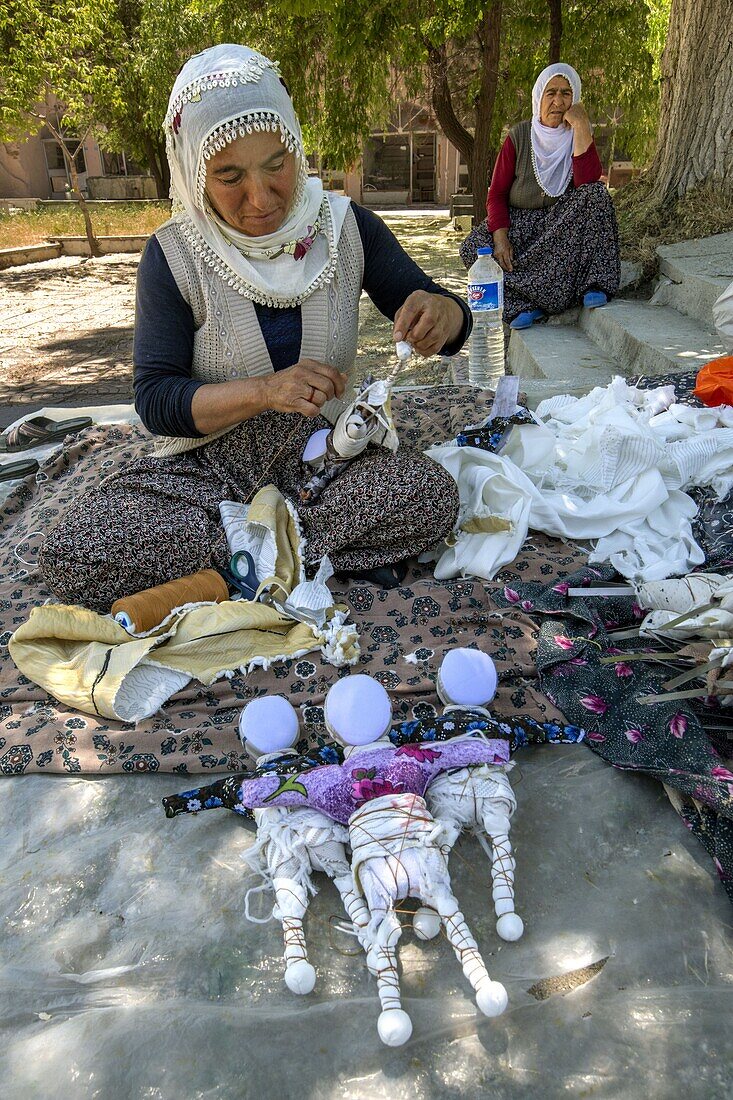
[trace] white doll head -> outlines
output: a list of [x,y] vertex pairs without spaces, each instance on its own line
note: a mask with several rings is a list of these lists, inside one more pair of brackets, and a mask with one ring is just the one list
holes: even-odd
[[390,729],[392,718],[391,702],[385,689],[379,682],[363,673],[344,677],[336,682],[329,691],[326,698],[324,712],[325,725],[331,735],[345,745],[356,746],[366,745],[378,740]]
[[299,733],[299,722],[297,713],[291,703],[281,696],[273,695],[256,699],[247,704],[241,714],[239,724],[239,736],[248,752],[256,757],[289,749],[295,744]]
[[484,707],[493,700],[497,689],[498,677],[494,663],[488,655],[476,649],[464,648],[456,648],[446,653],[438,674],[436,687],[439,697],[444,704],[468,707]]

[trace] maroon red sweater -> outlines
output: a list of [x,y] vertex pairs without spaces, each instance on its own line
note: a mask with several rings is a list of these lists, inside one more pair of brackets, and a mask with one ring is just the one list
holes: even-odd
[[[509,211],[509,193],[516,175],[516,150],[511,138],[507,136],[495,164],[487,199],[487,217],[489,230],[493,233],[496,229],[509,228],[510,224]],[[602,167],[594,141],[582,155],[573,156],[573,183],[575,187],[598,181],[602,173]]]

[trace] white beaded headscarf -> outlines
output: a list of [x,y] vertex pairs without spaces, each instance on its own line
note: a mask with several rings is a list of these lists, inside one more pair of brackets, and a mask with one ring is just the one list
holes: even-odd
[[563,76],[569,81],[573,96],[573,103],[579,102],[581,95],[581,80],[575,69],[566,64],[556,63],[545,68],[537,78],[532,91],[532,104],[533,114],[531,128],[532,160],[537,183],[548,196],[557,197],[565,192],[572,176],[573,134],[572,128],[563,124],[555,128],[546,126],[540,120],[541,100],[548,83],[554,76]]
[[[300,126],[291,101],[274,62],[245,46],[226,44],[208,49],[186,61],[174,84],[164,124],[171,175],[171,192],[177,219],[188,240],[214,273],[245,297],[262,304],[284,307],[299,305],[315,291],[333,278],[338,258],[338,241],[350,200],[324,192],[320,179],[308,177]],[[298,176],[291,207],[278,231],[261,237],[249,237],[228,224],[214,212],[205,194],[207,163],[212,156],[234,140],[262,130],[279,134],[284,145],[296,157]]]

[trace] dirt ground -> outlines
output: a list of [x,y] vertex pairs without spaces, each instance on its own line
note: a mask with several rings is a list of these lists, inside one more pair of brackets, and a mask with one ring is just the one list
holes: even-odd
[[[0,271],[0,430],[24,413],[46,406],[80,406],[124,402],[132,400],[132,339],[137,255],[115,255],[93,260],[65,258]],[[445,215],[411,217],[399,212],[384,217],[410,255],[431,275],[447,287],[462,295],[466,279],[457,251],[461,238]],[[385,374],[394,364],[390,325],[364,294],[360,309],[359,373]],[[436,382],[445,375],[446,365],[436,357],[406,370],[399,378],[400,385]]]

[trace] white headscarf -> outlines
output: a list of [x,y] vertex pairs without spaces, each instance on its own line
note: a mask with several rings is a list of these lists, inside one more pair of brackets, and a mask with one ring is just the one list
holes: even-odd
[[564,193],[572,175],[573,129],[562,122],[557,128],[545,126],[540,120],[541,100],[547,85],[554,76],[563,76],[569,81],[573,96],[573,103],[579,102],[581,97],[581,81],[577,72],[569,65],[558,63],[546,67],[537,78],[532,91],[532,106],[533,114],[531,128],[532,160],[536,179],[542,190],[551,197],[558,197]]
[[[338,257],[338,242],[350,200],[324,192],[320,179],[308,177],[300,125],[276,63],[245,46],[226,44],[208,49],[188,60],[175,80],[164,123],[168,158],[171,171],[171,192],[177,219],[186,237],[214,272],[245,297],[262,304],[284,307],[299,305],[319,287],[333,279]],[[284,145],[297,158],[298,174],[292,205],[283,223],[273,234],[251,238],[230,226],[213,211],[205,194],[207,160],[228,144],[255,131],[278,132]]]

